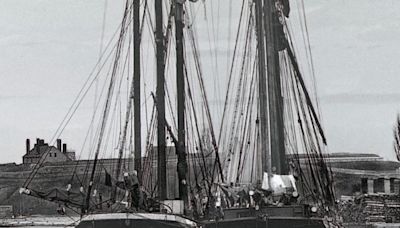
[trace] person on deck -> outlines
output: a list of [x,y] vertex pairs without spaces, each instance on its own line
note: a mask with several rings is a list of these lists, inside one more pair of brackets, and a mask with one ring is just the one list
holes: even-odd
[[59,213],[61,215],[65,215],[65,211],[66,213],[65,207],[60,204],[59,204],[57,209],[57,213]]
[[130,176],[129,173],[125,172],[124,175],[124,181],[126,190],[128,190],[130,194],[132,203],[131,208],[136,208],[134,209],[139,210],[140,207],[143,206],[143,200],[141,196],[141,192],[139,186],[139,181],[137,176],[137,172],[135,169]]

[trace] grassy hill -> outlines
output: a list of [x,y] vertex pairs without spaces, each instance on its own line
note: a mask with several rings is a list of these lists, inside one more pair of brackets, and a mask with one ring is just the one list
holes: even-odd
[[[6,170],[0,171],[0,205],[13,205],[15,214],[20,215],[45,214],[48,215],[57,214],[56,210],[59,204],[60,203],[52,202],[30,196],[20,194],[19,189],[23,186],[31,171],[31,167],[27,166],[21,166],[17,167],[11,167]],[[42,192],[48,192],[55,188],[65,190],[68,184],[71,183],[73,192],[79,192],[80,183],[85,177],[84,173],[85,169],[77,169],[77,175],[71,181],[72,174],[75,169],[73,163],[72,165],[44,166],[38,173],[29,185],[29,188]],[[104,183],[104,172],[100,170],[96,183]],[[102,192],[108,193],[111,189],[100,184],[97,188],[101,189]]]
[[355,161],[351,162],[334,162],[330,163],[332,167],[339,168],[353,169],[362,170],[384,171],[393,171],[400,168],[400,164],[399,162],[389,161],[361,161],[353,162]]

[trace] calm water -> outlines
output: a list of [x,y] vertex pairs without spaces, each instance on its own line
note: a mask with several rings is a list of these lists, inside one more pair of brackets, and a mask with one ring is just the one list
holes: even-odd
[[[23,218],[9,219],[0,219],[0,225],[3,227],[7,227],[6,225],[10,224],[10,227],[15,227],[15,225],[23,225],[17,227],[32,228],[68,228],[66,227],[71,228],[74,226],[62,226],[65,224],[73,224],[74,222],[79,220],[79,218],[61,217],[55,217],[37,216],[34,216],[30,217]],[[32,226],[32,222],[33,223],[39,224],[36,226]],[[50,226],[46,226],[47,223]]]
[[73,228],[73,226],[64,227],[62,226],[25,226],[23,227],[18,227],[21,228]]

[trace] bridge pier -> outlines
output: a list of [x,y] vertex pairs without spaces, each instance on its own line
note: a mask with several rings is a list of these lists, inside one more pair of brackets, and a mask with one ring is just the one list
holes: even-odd
[[400,194],[400,179],[394,179],[393,183],[394,185],[393,190],[394,188],[394,193],[396,194]]
[[368,192],[368,194],[370,194],[374,193],[374,181],[373,179],[369,179],[367,180],[367,184],[368,188],[367,186]]
[[391,186],[390,179],[386,178],[384,180],[384,190],[385,194],[390,194],[391,192]]

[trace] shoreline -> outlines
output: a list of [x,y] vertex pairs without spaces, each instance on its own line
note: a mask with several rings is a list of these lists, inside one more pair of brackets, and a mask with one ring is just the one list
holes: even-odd
[[55,216],[34,215],[36,216],[21,217],[15,218],[10,218],[0,219],[0,227],[32,227],[36,226],[47,227],[74,227],[77,221],[79,221],[79,217],[56,216]]

